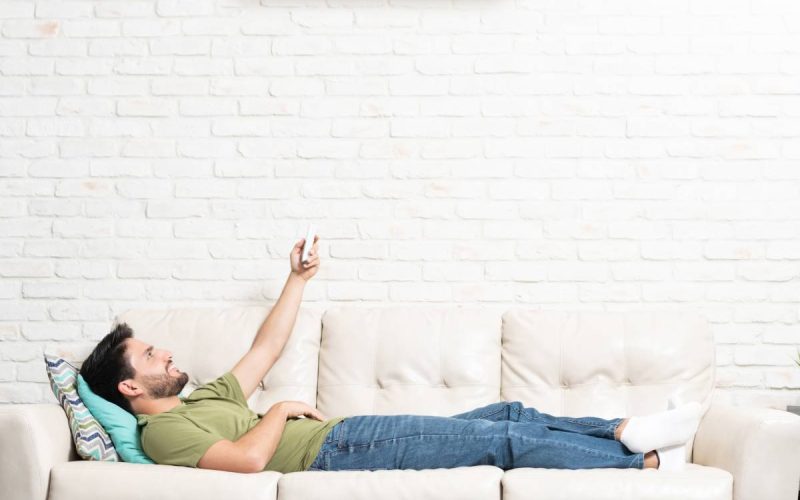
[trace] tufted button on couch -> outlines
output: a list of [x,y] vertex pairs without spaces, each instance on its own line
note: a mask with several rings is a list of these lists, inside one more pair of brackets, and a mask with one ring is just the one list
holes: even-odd
[[[367,498],[462,499],[621,500],[626,499],[795,500],[800,478],[800,417],[779,410],[730,406],[715,400],[715,346],[709,325],[698,315],[672,311],[603,312],[599,311],[549,311],[507,307],[404,305],[376,306],[347,305],[324,308],[301,307],[291,336],[281,356],[248,401],[251,409],[262,414],[280,400],[300,400],[318,408],[326,416],[403,413],[448,416],[495,402],[515,400],[549,414],[610,418],[649,414],[666,409],[668,398],[702,403],[704,415],[694,440],[687,448],[687,467],[682,471],[661,471],[654,469],[501,469],[490,465],[422,470],[264,472],[246,474],[164,465],[82,461],[75,452],[64,410],[57,404],[0,405],[0,497],[6,500],[161,499],[352,499]],[[269,307],[242,306],[230,308],[137,309],[118,314],[113,323],[127,322],[140,340],[171,350],[176,364],[191,375],[188,391],[228,371],[248,349]]]

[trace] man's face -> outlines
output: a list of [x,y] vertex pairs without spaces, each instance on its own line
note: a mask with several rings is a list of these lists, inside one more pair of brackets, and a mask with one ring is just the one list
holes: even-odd
[[176,368],[172,362],[172,353],[133,338],[126,339],[127,346],[126,353],[129,357],[130,363],[134,369],[136,374],[134,381],[141,385],[148,399],[155,399],[169,397],[178,395],[183,388],[188,382],[189,378],[188,374]]

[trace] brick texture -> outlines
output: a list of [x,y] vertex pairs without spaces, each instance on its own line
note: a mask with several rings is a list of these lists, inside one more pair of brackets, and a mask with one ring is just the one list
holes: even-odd
[[0,2],[0,402],[53,401],[40,360],[42,350],[55,346],[82,360],[116,315],[128,308],[269,303],[277,299],[289,269],[288,253],[311,220],[320,228],[322,267],[303,297],[307,303],[479,303],[563,309],[666,309],[699,311],[711,322],[718,348],[719,397],[735,404],[780,408],[800,402],[800,367],[793,363],[800,336],[800,4],[795,0],[358,0],[225,0],[9,0]]

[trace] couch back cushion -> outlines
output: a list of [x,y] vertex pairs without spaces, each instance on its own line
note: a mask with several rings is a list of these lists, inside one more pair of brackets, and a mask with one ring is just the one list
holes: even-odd
[[[523,307],[498,309],[480,306],[397,305],[377,306],[346,305],[323,308],[302,306],[284,352],[248,401],[253,411],[264,413],[278,400],[300,400],[317,407],[326,416],[410,413],[448,416],[500,400],[517,401],[554,415],[612,417],[640,415],[665,409],[670,395],[680,401],[700,401],[707,409],[714,384],[715,352],[712,333],[705,319],[696,314],[673,311],[541,311]],[[140,340],[172,351],[177,366],[191,375],[183,396],[232,368],[250,347],[271,306],[239,306],[218,308],[135,309],[119,314],[113,323],[127,322]]]
[[451,415],[500,400],[501,346],[501,311],[465,306],[398,305],[373,307],[349,305],[327,308],[322,320],[317,406],[327,417],[366,414],[402,414]]
[[714,383],[715,371],[715,351],[712,333],[705,319],[696,314],[676,311],[540,311],[513,307],[503,314],[502,395],[503,400],[520,400],[546,413],[570,416],[594,416],[606,418],[641,415],[667,409],[668,398],[673,397],[679,402],[698,401],[708,408]]
[[[172,352],[176,366],[190,375],[190,380],[180,395],[187,396],[197,387],[213,380],[232,368],[250,348],[259,328],[272,307],[254,306],[212,308],[132,309],[115,316],[112,328],[119,323],[126,323],[133,329],[135,338]],[[263,386],[256,389],[248,399],[249,407],[259,413],[264,413],[276,402],[284,400],[297,400],[315,405],[322,310],[301,306],[290,337],[279,359],[262,380]]]

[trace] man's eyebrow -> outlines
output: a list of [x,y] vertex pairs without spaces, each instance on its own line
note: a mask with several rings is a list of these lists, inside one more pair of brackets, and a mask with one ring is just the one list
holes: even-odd
[[143,355],[144,357],[147,353],[152,351],[154,347],[152,345],[146,349],[143,353]]

